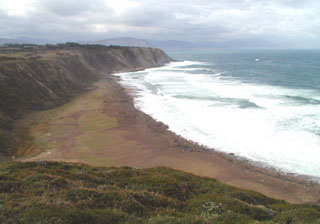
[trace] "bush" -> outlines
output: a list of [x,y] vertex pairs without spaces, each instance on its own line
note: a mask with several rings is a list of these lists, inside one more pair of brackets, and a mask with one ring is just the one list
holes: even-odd
[[136,224],[144,223],[158,224],[165,223],[171,224],[250,223],[320,223],[320,207],[316,205],[295,205],[266,197],[258,193],[228,186],[213,179],[200,177],[190,174],[162,167],[149,169],[134,169],[126,167],[116,168],[99,168],[81,164],[50,162],[30,162],[24,163],[10,162],[0,164],[0,223],[87,223],[127,223]]
[[128,217],[125,213],[113,209],[91,210],[81,210],[69,208],[70,209],[66,209],[46,208],[48,209],[32,210],[27,212],[17,221],[21,223],[30,224],[38,223],[53,224],[86,224],[90,223],[91,224],[123,224],[127,219],[128,221]]
[[320,212],[314,209],[310,208],[299,208],[301,209],[297,209],[286,211],[285,211],[276,216],[275,220],[278,222],[283,223],[293,223],[291,224],[298,223],[312,223],[317,224],[315,223],[320,223]]

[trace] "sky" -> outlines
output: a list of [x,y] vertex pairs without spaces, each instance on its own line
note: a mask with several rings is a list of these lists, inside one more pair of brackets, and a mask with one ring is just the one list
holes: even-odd
[[314,48],[320,48],[320,0],[160,0],[46,0],[0,0],[0,37],[5,38],[29,37],[46,39],[63,42],[68,41],[83,41],[130,36],[138,38],[162,40],[183,40],[193,42],[209,41],[217,42],[242,39],[265,39],[279,44],[297,47]]

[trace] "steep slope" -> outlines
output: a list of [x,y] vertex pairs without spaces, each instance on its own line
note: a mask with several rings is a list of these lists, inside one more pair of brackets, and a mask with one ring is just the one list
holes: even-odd
[[173,60],[165,54],[162,50],[158,49],[151,48],[133,47],[121,47],[117,46],[111,47],[96,47],[95,46],[84,48],[79,50],[80,55],[83,57],[84,61],[94,68],[94,69],[99,70],[105,73],[110,73],[122,71],[127,70],[133,70],[159,66],[163,65]]
[[92,83],[101,78],[103,74],[109,74],[114,72],[140,69],[162,65],[172,60],[162,51],[158,49],[147,48],[91,46],[70,50],[50,51],[25,54],[22,55],[18,53],[14,54],[9,57],[0,57],[0,152],[7,153],[17,139],[11,136],[12,123],[15,119],[20,118],[25,112],[52,108],[66,102],[71,98],[89,89]]

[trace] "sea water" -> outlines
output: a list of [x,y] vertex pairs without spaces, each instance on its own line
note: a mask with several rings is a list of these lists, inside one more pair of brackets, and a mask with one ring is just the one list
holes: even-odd
[[320,51],[312,50],[203,50],[201,51],[192,51],[168,52],[170,56],[181,61],[171,63],[163,67],[148,69],[144,71],[120,74],[124,85],[132,87],[137,90],[135,97],[135,106],[155,119],[168,125],[170,130],[188,139],[217,150],[237,155],[286,172],[312,176],[320,179]]

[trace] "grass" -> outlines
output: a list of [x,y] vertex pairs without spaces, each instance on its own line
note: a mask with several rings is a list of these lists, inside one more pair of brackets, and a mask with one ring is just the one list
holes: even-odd
[[115,133],[105,132],[95,132],[94,134],[88,135],[82,135],[79,137],[77,142],[81,145],[87,146],[89,148],[93,151],[99,152],[100,151],[110,146],[120,144],[125,141],[123,138]]
[[111,129],[118,126],[118,124],[117,119],[110,117],[102,113],[96,112],[92,112],[92,113],[81,116],[79,123],[82,131],[101,131],[107,129]]
[[[82,95],[63,105],[54,109],[31,113],[23,119],[16,122],[13,135],[18,137],[14,147],[18,149],[14,156],[27,158],[31,156],[35,156],[42,152],[54,153],[58,151],[62,148],[81,157],[73,159],[79,159],[84,162],[95,162],[99,161],[99,165],[107,165],[99,155],[93,156],[83,156],[82,152],[94,152],[98,153],[104,150],[107,146],[120,144],[124,142],[122,138],[113,133],[112,129],[118,127],[118,122],[116,118],[108,116],[104,112],[105,108],[104,103],[104,92],[99,89],[95,89]],[[79,154],[74,152],[81,152]]]
[[221,223],[293,223],[320,223],[320,207],[316,205],[298,205],[290,204],[280,200],[269,198],[253,191],[243,190],[223,184],[214,179],[202,177],[163,167],[147,169],[136,169],[125,167],[116,168],[112,167],[105,168],[79,164],[51,162],[31,162],[25,163],[11,162],[0,164],[0,223],[119,223],[184,224],[191,223],[198,224]]
[[15,126],[12,135],[16,136],[15,145],[12,147],[17,149],[16,156],[33,156],[40,152],[48,150],[54,146],[51,140],[52,138],[62,136],[68,132],[70,128],[70,125],[51,125],[54,120],[60,119],[63,113],[70,110],[73,110],[74,104],[75,103],[72,101],[54,109],[36,112],[31,113],[24,118],[15,122]]

